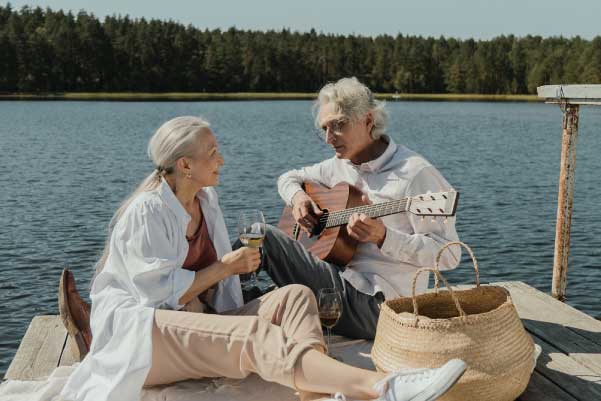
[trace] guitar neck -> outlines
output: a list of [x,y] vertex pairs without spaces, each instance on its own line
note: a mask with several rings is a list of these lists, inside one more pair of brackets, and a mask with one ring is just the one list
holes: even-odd
[[351,215],[355,213],[368,215],[368,217],[375,218],[405,212],[407,204],[407,198],[402,198],[404,199],[370,205],[366,205],[328,213],[325,228],[330,228],[342,225],[347,224]]

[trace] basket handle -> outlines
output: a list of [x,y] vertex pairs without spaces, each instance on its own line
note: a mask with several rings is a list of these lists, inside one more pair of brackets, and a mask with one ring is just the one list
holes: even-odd
[[457,297],[451,287],[447,281],[438,269],[430,268],[419,268],[415,273],[413,278],[412,289],[412,300],[414,312],[415,320],[415,326],[417,326],[419,319],[418,305],[416,297],[416,285],[418,276],[422,273],[427,271],[429,272],[433,272],[436,277],[443,281],[449,292],[461,317],[465,319],[466,314],[461,306]]
[[[444,251],[453,245],[459,245],[466,249],[472,260],[474,269],[476,274],[476,287],[479,288],[480,286],[480,276],[479,272],[478,263],[474,254],[472,250],[468,245],[464,243],[459,241],[451,242],[444,245],[438,252],[435,261],[435,269],[440,271],[439,265],[441,257]],[[436,274],[434,277],[435,281],[434,285],[436,293],[438,292],[439,286],[438,276]]]

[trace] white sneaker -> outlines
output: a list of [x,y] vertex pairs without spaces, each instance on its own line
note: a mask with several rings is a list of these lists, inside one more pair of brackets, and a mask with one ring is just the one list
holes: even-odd
[[449,361],[440,368],[430,369],[419,369],[393,373],[389,375],[374,386],[375,390],[382,394],[378,400],[385,401],[433,401],[440,397],[444,394],[456,383],[466,370],[467,366],[462,360],[454,359]]

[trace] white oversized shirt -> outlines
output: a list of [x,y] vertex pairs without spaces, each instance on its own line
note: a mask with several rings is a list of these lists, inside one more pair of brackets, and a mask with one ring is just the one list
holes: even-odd
[[[359,291],[371,295],[381,291],[387,299],[411,295],[412,281],[415,271],[422,267],[433,267],[437,252],[445,243],[459,240],[455,228],[455,217],[449,217],[446,223],[440,217],[434,221],[430,218],[423,219],[410,213],[401,213],[380,218],[386,227],[386,237],[381,249],[374,243],[359,243],[353,257],[342,274],[342,278]],[[332,187],[342,182],[355,186],[366,195],[373,204],[426,193],[452,189],[449,184],[438,171],[425,158],[403,146],[397,146],[390,137],[384,136],[389,143],[384,153],[374,160],[358,165],[353,164],[350,160],[334,157],[317,164],[282,174],[278,180],[278,191],[283,200],[290,206],[293,196],[301,189],[301,184],[305,181],[317,182],[328,187]],[[455,268],[459,262],[461,253],[460,247],[453,247],[444,253],[441,259],[441,270]],[[423,292],[427,287],[429,275],[424,273],[419,277],[416,288],[418,292]]]
[[[110,237],[108,258],[103,270],[94,281],[90,296],[92,301],[91,324],[93,339],[89,353],[71,376],[62,393],[66,400],[83,401],[123,401],[138,400],[152,361],[152,329],[155,309],[170,309],[177,310],[184,307],[177,302],[191,285],[196,272],[182,269],[188,250],[188,243],[185,236],[187,226],[191,218],[164,179],[155,190],[143,193],[133,200],[115,226]],[[209,233],[219,259],[232,250],[216,192],[213,188],[205,188],[197,193]],[[238,275],[227,278],[219,283],[211,305],[219,312],[236,308],[244,304]]]

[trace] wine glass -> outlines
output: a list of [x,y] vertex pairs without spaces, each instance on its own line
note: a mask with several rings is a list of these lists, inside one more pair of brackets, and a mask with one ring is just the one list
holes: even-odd
[[321,288],[318,294],[319,316],[321,323],[327,330],[327,345],[328,355],[330,355],[330,345],[331,329],[337,324],[342,312],[342,300],[340,291],[335,288]]
[[[240,241],[245,246],[255,248],[260,248],[265,236],[265,220],[262,212],[255,209],[241,212],[238,221],[237,230]],[[249,284],[252,286],[258,286],[256,271],[249,274]]]

